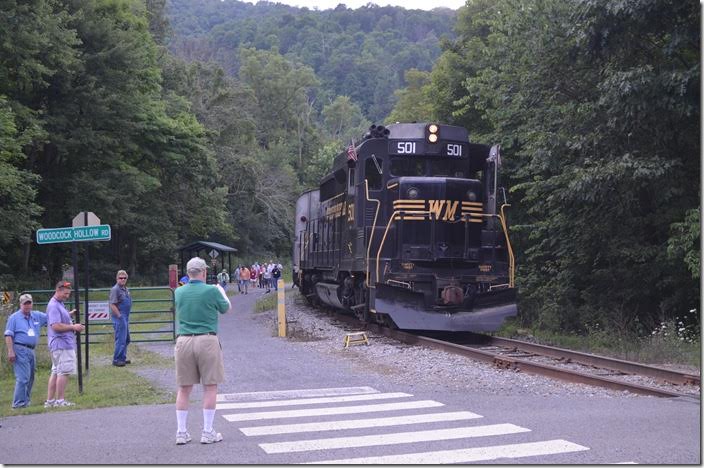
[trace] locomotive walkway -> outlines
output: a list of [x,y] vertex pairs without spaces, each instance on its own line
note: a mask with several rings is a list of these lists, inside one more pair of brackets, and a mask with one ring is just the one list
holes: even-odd
[[[700,464],[699,402],[647,397],[603,398],[488,395],[432,387],[421,382],[411,385],[400,384],[379,373],[362,372],[344,361],[315,353],[291,340],[278,338],[271,323],[252,311],[255,300],[263,295],[256,291],[246,296],[238,295],[233,298],[234,311],[222,317],[219,332],[225,355],[227,381],[220,387],[215,426],[224,436],[224,442],[203,446],[196,441],[184,446],[174,445],[175,417],[173,404],[53,412],[5,418],[0,429],[0,462],[6,464],[106,464],[232,464],[349,463],[362,464],[473,463],[590,464],[630,462]],[[194,392],[189,419],[189,431],[197,434],[201,427],[200,393]],[[155,383],[173,389],[173,374],[169,371],[151,373]],[[173,347],[167,344],[149,344],[150,349],[171,357]]]

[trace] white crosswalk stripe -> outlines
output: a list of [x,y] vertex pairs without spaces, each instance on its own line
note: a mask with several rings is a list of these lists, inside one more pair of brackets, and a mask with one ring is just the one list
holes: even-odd
[[422,400],[400,403],[393,403],[325,408],[317,408],[296,410],[274,411],[256,412],[233,414],[226,414],[222,416],[229,421],[240,421],[266,419],[293,418],[300,417],[330,415],[353,414],[384,411],[393,411],[444,406],[443,404],[432,400]]
[[347,464],[432,464],[465,463],[543,455],[548,455],[588,450],[589,448],[560,439],[540,442],[522,443],[463,449],[438,451],[374,457],[365,457],[311,462],[311,464],[324,464],[328,465]]
[[267,443],[258,444],[267,453],[297,452],[352,447],[363,447],[383,445],[403,444],[432,441],[447,440],[509,434],[527,432],[531,430],[510,424],[497,424],[493,425],[421,431],[371,435],[307,440],[302,440],[291,442]]
[[356,401],[366,401],[384,399],[390,399],[407,397],[411,397],[412,395],[400,392],[394,393],[380,393],[357,395],[352,395],[332,397],[310,398],[302,399],[265,401],[243,402],[237,403],[220,403],[216,404],[216,409],[234,409],[257,408],[281,406],[292,406],[316,404],[327,403],[340,403]]
[[475,419],[483,417],[468,411],[437,413],[379,418],[344,420],[340,420],[324,422],[261,426],[239,428],[241,432],[248,436],[256,436],[295,433],[329,431],[377,427],[383,427],[424,423],[442,422]]
[[275,399],[306,398],[326,396],[363,394],[380,393],[372,387],[344,387],[340,388],[331,388],[309,389],[251,392],[247,392],[231,394],[218,394],[216,402],[227,401],[255,401]]
[[[468,411],[443,411],[444,404],[433,400],[413,400],[413,395],[401,392],[382,393],[371,387],[346,387],[238,393],[218,395],[216,408],[221,416],[229,422],[280,420],[291,419],[291,423],[243,426],[238,428],[245,436],[254,438],[261,449],[268,455],[310,452],[310,461],[301,461],[299,454],[296,459],[299,463],[344,464],[426,464],[467,463],[585,451],[590,448],[565,440],[559,439],[496,445],[476,446],[447,450],[434,450],[433,442],[456,441],[448,447],[465,445],[461,440],[501,436],[504,441],[513,434],[530,433],[531,429],[504,422],[497,424],[449,426],[445,424],[480,419],[484,416]],[[354,448],[395,446],[394,454],[343,458],[339,457],[340,453],[355,455]],[[393,427],[414,425],[418,430],[393,431]],[[319,433],[305,440],[296,440],[295,434]],[[412,450],[413,444],[422,444],[426,451]],[[399,448],[410,447],[409,453],[399,453]],[[364,413],[372,417],[347,418]],[[403,401],[378,403],[385,400],[402,399]],[[325,457],[325,450],[338,455]],[[271,408],[264,411],[247,410]],[[399,415],[392,412],[411,412]],[[330,431],[338,436],[329,437]],[[376,418],[370,413],[380,413]],[[374,428],[373,432],[362,430]],[[300,422],[295,421],[300,418],[306,418]]]

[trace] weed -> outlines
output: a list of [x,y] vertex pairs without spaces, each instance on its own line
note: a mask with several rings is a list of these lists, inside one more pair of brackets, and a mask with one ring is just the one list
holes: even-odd
[[266,294],[255,303],[254,312],[257,313],[264,312],[276,309],[278,301],[276,292],[273,294]]

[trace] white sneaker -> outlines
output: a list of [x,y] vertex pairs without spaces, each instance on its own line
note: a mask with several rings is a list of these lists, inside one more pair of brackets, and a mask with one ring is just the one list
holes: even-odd
[[67,401],[68,400],[64,400],[62,401],[56,401],[53,406],[58,407],[64,407],[75,406],[75,403]]
[[219,442],[223,440],[222,434],[217,432],[214,429],[208,432],[202,430],[201,443],[204,444],[211,444],[217,442]]
[[191,441],[192,439],[189,433],[187,432],[177,432],[176,437],[176,444],[179,445],[183,445]]

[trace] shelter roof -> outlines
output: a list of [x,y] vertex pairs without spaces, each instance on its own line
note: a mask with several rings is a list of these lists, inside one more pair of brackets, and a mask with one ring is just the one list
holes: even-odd
[[217,250],[221,252],[235,252],[238,250],[236,248],[224,245],[219,243],[206,241],[196,241],[192,243],[182,247],[177,250],[182,251],[189,251],[201,249],[206,248],[211,248]]

